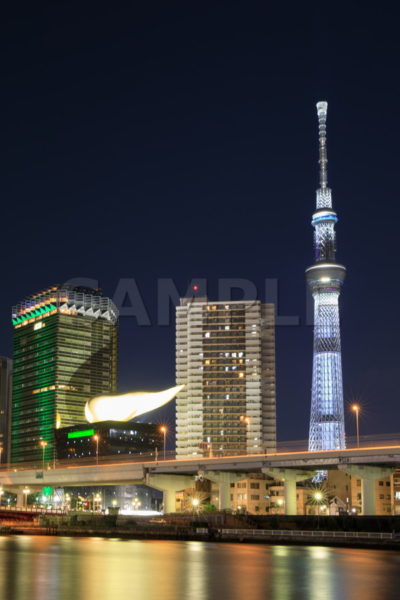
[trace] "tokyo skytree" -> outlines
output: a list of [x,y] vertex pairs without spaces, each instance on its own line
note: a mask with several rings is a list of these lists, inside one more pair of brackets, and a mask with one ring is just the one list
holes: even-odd
[[320,186],[316,193],[316,209],[312,217],[314,232],[315,263],[306,270],[307,281],[314,299],[314,339],[311,410],[309,437],[309,450],[313,451],[345,448],[344,415],[339,310],[339,297],[346,273],[345,267],[336,262],[335,225],[338,220],[336,213],[332,208],[332,195],[328,185],[327,172],[326,125],[328,103],[323,101],[316,104],[319,124],[319,152]]

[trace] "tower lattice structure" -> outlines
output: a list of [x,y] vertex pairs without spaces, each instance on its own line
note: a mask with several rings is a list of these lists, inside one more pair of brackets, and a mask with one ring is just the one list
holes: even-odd
[[345,267],[336,262],[335,224],[338,220],[336,213],[332,208],[332,197],[327,178],[327,159],[326,138],[327,102],[317,102],[317,109],[319,128],[319,150],[320,186],[316,194],[316,209],[313,215],[315,263],[306,270],[307,281],[314,299],[314,335],[311,409],[309,439],[309,451],[345,448],[342,370],[339,309],[339,297],[346,273]]

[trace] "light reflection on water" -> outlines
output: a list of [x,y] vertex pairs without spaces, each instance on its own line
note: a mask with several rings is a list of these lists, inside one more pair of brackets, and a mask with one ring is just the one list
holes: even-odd
[[24,536],[0,537],[0,598],[6,600],[108,600],[135,596],[141,600],[208,600],[229,598],[229,600],[344,600],[358,598],[369,600],[388,600],[400,597],[400,554],[392,551],[256,545],[248,544],[220,544],[197,542],[123,540],[114,539]]

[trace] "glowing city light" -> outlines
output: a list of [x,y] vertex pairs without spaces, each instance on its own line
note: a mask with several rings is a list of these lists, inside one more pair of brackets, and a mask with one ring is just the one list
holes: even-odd
[[[337,220],[336,214],[332,209],[331,191],[328,187],[327,171],[326,133],[327,102],[318,102],[317,107],[319,126],[319,145],[320,187],[317,191],[316,211],[313,216],[315,259],[314,264],[306,270],[308,284],[314,298],[314,343],[311,412],[309,438],[309,451],[315,451],[345,448],[343,396],[340,331],[339,306],[339,293],[345,277],[345,268],[336,262],[336,236],[334,227]],[[324,475],[321,471],[320,478]]]

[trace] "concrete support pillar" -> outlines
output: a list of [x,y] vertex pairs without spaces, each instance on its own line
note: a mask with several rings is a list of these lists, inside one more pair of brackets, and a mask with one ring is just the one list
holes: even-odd
[[26,496],[27,495],[23,493],[22,489],[21,489],[17,491],[17,499],[16,506],[17,508],[21,508],[25,507]]
[[377,479],[389,477],[396,470],[392,468],[372,466],[358,465],[339,465],[339,469],[344,471],[353,477],[361,478],[362,508],[362,515],[376,515],[376,493],[375,482]]
[[218,506],[219,510],[229,510],[231,507],[231,501],[230,496],[231,492],[230,481],[219,481],[218,484],[219,497],[219,501]]
[[263,468],[262,472],[272,477],[277,480],[283,481],[284,485],[284,493],[285,507],[284,505],[285,514],[290,515],[297,515],[297,502],[296,485],[298,481],[303,481],[314,477],[315,473],[314,471],[300,471],[296,469],[282,468]]
[[16,505],[18,508],[27,507],[28,505],[28,496],[41,490],[41,486],[34,486],[28,485],[30,486],[24,486],[16,488],[9,488],[9,491],[11,491],[17,495],[17,501]]
[[163,492],[163,496],[164,514],[167,514],[176,512],[176,494],[177,492],[185,489],[194,487],[194,481],[193,477],[185,476],[162,474],[148,474],[146,478],[146,484]]
[[285,514],[290,515],[297,515],[297,508],[296,485],[297,481],[295,477],[289,476],[284,479],[284,492],[285,510]]
[[248,474],[244,473],[234,473],[222,471],[207,471],[203,474],[206,478],[218,484],[218,490],[219,494],[218,507],[219,510],[231,510],[231,484],[238,481],[248,478]]
[[362,478],[361,484],[362,496],[362,515],[376,515],[376,503],[375,482],[375,478]]

